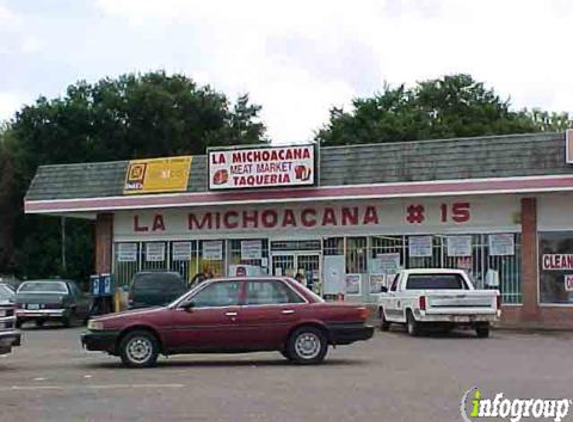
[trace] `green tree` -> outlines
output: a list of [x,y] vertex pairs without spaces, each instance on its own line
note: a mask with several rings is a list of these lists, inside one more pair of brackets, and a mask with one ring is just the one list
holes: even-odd
[[259,118],[260,106],[251,104],[248,95],[241,95],[233,105],[223,94],[207,86],[200,86],[184,75],[168,75],[161,71],[144,74],[127,74],[114,79],[107,78],[92,84],[83,81],[69,86],[63,97],[51,99],[41,97],[32,105],[23,107],[10,124],[9,134],[0,153],[0,166],[7,160],[14,167],[10,170],[12,190],[10,199],[0,198],[0,210],[15,213],[15,222],[5,229],[12,234],[15,241],[9,257],[0,262],[0,273],[6,270],[6,262],[11,261],[20,276],[34,277],[58,274],[84,278],[92,271],[93,243],[93,227],[89,223],[68,219],[67,232],[68,269],[65,275],[60,265],[59,219],[23,215],[21,205],[26,191],[39,165],[79,162],[92,162],[166,156],[204,154],[207,146],[264,143],[269,141],[265,136],[265,127]]
[[402,85],[394,88],[385,84],[382,92],[371,98],[360,98],[353,100],[353,110],[348,112],[340,108],[331,109],[329,122],[316,133],[316,140],[323,145],[343,145],[365,143],[377,143],[460,137],[561,130],[572,126],[573,121],[567,113],[559,114],[533,110],[511,111],[509,100],[502,100],[493,89],[487,88],[484,83],[476,81],[469,75],[459,74],[420,82],[410,89]]

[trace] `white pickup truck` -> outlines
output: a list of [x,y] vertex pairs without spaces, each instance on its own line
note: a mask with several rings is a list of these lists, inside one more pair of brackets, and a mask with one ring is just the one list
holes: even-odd
[[418,336],[421,327],[432,325],[449,329],[459,326],[474,328],[479,338],[489,337],[490,323],[498,320],[500,316],[500,294],[498,290],[476,290],[467,274],[463,270],[449,269],[410,269],[404,270],[397,274],[389,288],[380,295],[378,305],[378,313],[381,323],[381,330],[387,331],[391,323],[406,324],[408,333],[412,336]]

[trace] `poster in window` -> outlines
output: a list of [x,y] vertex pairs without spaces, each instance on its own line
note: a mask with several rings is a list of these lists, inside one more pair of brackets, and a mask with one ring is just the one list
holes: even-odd
[[203,241],[202,246],[202,257],[204,260],[219,261],[223,259],[223,241]]
[[369,280],[369,293],[372,294],[378,294],[382,293],[382,287],[387,285],[386,284],[386,276],[383,274],[371,274]]
[[173,242],[172,249],[172,261],[189,261],[192,253],[192,242]]
[[241,260],[256,260],[262,258],[262,240],[245,240],[241,242]]
[[433,257],[433,245],[432,236],[408,236],[408,248],[410,257]]
[[400,253],[386,253],[384,254],[378,254],[376,259],[380,262],[378,267],[381,272],[387,274],[395,274],[399,272],[401,267],[400,260]]
[[493,234],[488,236],[488,240],[489,256],[511,256],[515,255],[515,245],[514,234]]
[[146,243],[146,262],[163,262],[165,259],[165,243],[152,242],[154,243]]
[[137,262],[137,243],[119,243],[117,246],[117,258],[118,262]]
[[345,281],[345,295],[361,295],[361,274],[346,274]]
[[447,248],[448,256],[453,257],[458,257],[471,256],[472,248],[472,235],[463,235],[461,236],[447,236]]

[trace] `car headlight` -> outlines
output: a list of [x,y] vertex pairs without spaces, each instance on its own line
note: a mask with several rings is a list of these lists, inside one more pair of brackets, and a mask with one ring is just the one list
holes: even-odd
[[96,331],[97,330],[103,330],[104,328],[103,323],[98,321],[91,320],[89,321],[87,326],[88,330]]

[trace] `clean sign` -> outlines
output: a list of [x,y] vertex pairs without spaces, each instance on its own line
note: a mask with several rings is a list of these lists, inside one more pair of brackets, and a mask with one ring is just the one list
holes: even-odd
[[315,157],[315,145],[302,145],[266,148],[209,150],[209,190],[257,188],[287,186],[313,186],[316,180]]

